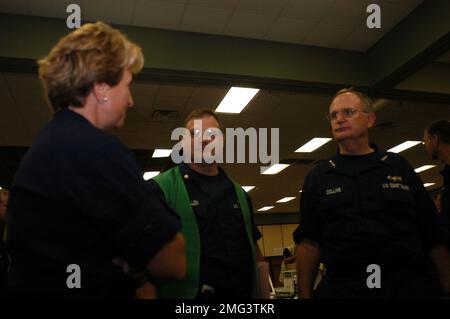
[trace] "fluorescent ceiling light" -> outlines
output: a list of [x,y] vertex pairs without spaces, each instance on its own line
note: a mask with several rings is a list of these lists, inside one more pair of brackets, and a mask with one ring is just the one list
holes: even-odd
[[418,168],[415,169],[415,172],[418,173],[422,172],[426,170],[430,169],[434,167],[436,167],[436,165],[426,165],[422,166]]
[[285,203],[290,201],[296,198],[294,197],[285,197],[277,201],[277,203]]
[[388,152],[399,153],[407,149],[417,145],[421,143],[420,141],[406,141],[388,150]]
[[254,188],[256,187],[254,186],[242,186],[242,188],[243,188],[245,192],[249,192],[250,191]]
[[267,211],[275,207],[273,206],[265,206],[257,210],[260,211]]
[[148,180],[158,175],[159,175],[160,172],[158,171],[148,171],[150,172],[145,172],[143,176],[144,180]]
[[299,152],[304,153],[312,152],[319,148],[331,140],[331,138],[314,138],[296,150],[295,152]]
[[426,188],[431,186],[436,184],[434,183],[425,183],[424,186]]
[[262,174],[267,175],[272,175],[276,174],[280,172],[289,166],[289,164],[274,164],[263,171]]
[[219,105],[215,111],[221,113],[240,113],[253,98],[257,93],[260,89],[248,88],[236,87],[232,87],[228,92]]
[[155,149],[153,154],[152,157],[153,158],[158,158],[169,157],[172,151],[172,149]]

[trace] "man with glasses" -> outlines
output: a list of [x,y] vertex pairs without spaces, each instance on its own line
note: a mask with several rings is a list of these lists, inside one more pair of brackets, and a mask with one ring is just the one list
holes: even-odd
[[[182,232],[186,240],[186,252],[188,260],[187,276],[184,280],[157,287],[158,298],[183,299],[217,299],[230,298],[245,299],[256,296],[256,258],[261,261],[262,257],[255,243],[261,236],[254,223],[250,199],[238,183],[231,180],[215,160],[215,152],[206,152],[207,146],[214,140],[223,138],[219,117],[212,110],[202,109],[193,111],[185,120],[186,135],[183,142],[183,152],[188,152],[191,156],[186,156],[183,163],[164,172],[149,181],[152,191],[157,192],[180,216],[182,223]],[[217,145],[223,145],[223,141]]]
[[294,240],[298,244],[297,253],[299,264],[298,270],[299,292],[301,298],[310,298],[314,279],[321,261],[326,265],[325,277],[316,291],[316,298],[390,298],[439,297],[438,282],[428,269],[429,256],[433,261],[443,289],[448,291],[450,279],[450,262],[448,252],[443,244],[447,239],[446,231],[430,197],[426,191],[421,180],[406,160],[397,154],[382,151],[369,141],[368,129],[374,126],[376,118],[370,99],[365,95],[352,89],[343,89],[336,94],[331,103],[328,117],[333,135],[338,145],[338,154],[318,164],[305,178],[300,208],[300,226],[294,233]]

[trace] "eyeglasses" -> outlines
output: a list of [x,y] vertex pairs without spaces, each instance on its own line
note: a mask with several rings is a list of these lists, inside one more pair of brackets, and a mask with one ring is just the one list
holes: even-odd
[[213,139],[218,136],[222,134],[221,133],[220,129],[216,128],[208,128],[210,129],[206,129],[203,133],[201,130],[197,129],[192,129],[189,131],[192,138],[197,138],[204,137],[208,139]]
[[345,119],[351,118],[354,115],[358,112],[369,113],[368,111],[362,111],[355,108],[343,108],[342,110],[338,111],[334,111],[330,113],[326,116],[327,120],[331,122],[332,121],[336,120],[338,118],[338,114],[341,113]]

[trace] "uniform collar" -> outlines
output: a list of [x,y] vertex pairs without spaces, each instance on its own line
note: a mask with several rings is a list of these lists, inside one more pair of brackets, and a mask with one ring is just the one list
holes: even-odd
[[[372,149],[374,149],[375,152],[379,152],[379,147],[374,143],[370,142],[369,145]],[[340,153],[340,149],[338,148],[337,147],[336,156],[346,156],[348,155],[343,155]],[[355,155],[355,156],[359,156],[359,155]],[[361,155],[361,156],[365,156],[363,155]],[[368,153],[371,154],[373,153]],[[368,155],[367,153],[366,155]],[[348,156],[350,156],[349,154]]]
[[[338,148],[336,155],[329,159],[328,161],[327,172],[332,171],[338,171],[344,173],[353,173],[351,172],[347,172],[342,170],[340,164],[344,161],[347,156],[347,155],[341,155]],[[370,147],[375,150],[374,151],[373,153],[365,154],[367,155],[374,154],[378,157],[379,161],[378,160],[379,165],[385,165],[392,166],[391,161],[391,157],[387,152],[381,151],[377,145],[373,143],[369,143]],[[363,156],[365,155],[360,155]]]
[[77,120],[88,124],[91,126],[94,126],[89,122],[90,121],[80,114],[68,108],[61,108],[63,109],[59,109],[53,114],[54,118],[60,118],[60,117],[64,118],[68,118]]
[[[179,165],[180,171],[184,179],[195,178],[198,176],[203,176],[210,177],[212,176],[204,175],[193,170],[185,163],[183,162]],[[223,176],[225,173],[221,167],[220,166],[218,167],[219,173],[219,174],[211,177],[220,176]]]
[[55,119],[61,119],[73,121],[76,121],[83,124],[88,126],[100,132],[107,134],[105,131],[97,127],[90,122],[87,118],[80,114],[68,108],[62,108],[54,112],[53,117]]

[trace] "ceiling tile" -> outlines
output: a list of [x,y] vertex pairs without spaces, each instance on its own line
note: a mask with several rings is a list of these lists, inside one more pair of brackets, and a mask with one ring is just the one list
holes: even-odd
[[266,39],[276,41],[295,43],[301,43],[302,41],[307,35],[315,24],[309,21],[303,21],[294,19],[282,18],[278,18],[271,27],[267,34]]
[[220,103],[220,99],[210,98],[192,98],[187,101],[186,107],[184,111],[186,113],[185,115],[195,109],[215,109],[218,105]]
[[337,26],[322,24],[317,24],[312,30],[304,40],[304,44],[315,46],[331,48],[335,48],[354,30],[349,27]]
[[143,117],[139,115],[135,115],[137,113],[127,112],[125,123],[121,129],[121,131],[126,132],[124,133],[133,132],[140,132],[146,129],[149,124],[149,117]]
[[69,13],[65,12],[69,4],[76,4],[80,5],[82,17],[84,17],[83,6],[83,0],[46,0],[34,1],[30,0],[29,2],[30,10],[31,14],[36,16],[51,17],[63,18],[64,19],[68,17]]
[[189,5],[186,8],[181,24],[180,29],[193,32],[207,33],[218,34],[222,33],[232,13],[232,10],[226,10],[213,8],[194,6]]
[[237,12],[269,16],[274,16],[274,17],[278,16],[287,4],[289,0],[279,0],[275,1],[271,0],[241,0],[238,5],[236,9]]
[[369,15],[366,11],[367,6],[364,1],[358,0],[343,0],[339,1],[335,1],[329,10],[327,10],[320,22],[331,25],[343,26],[359,28],[363,28],[366,27],[366,20]]
[[184,5],[177,3],[167,2],[151,1],[137,0],[136,5],[134,21],[135,25],[147,27],[159,28],[164,29],[177,29],[184,11]]
[[0,12],[4,13],[8,13],[25,15],[29,14],[28,1],[26,0],[16,0],[14,1],[0,1]]
[[224,87],[222,88],[196,86],[192,94],[191,99],[215,99],[220,100],[224,97],[228,90],[229,89]]
[[185,98],[190,97],[194,89],[194,85],[186,85],[166,84],[162,84],[159,89],[158,93],[158,97],[165,97],[174,98],[172,97],[181,98]]
[[134,102],[134,107],[133,107],[127,112],[134,114],[143,118],[149,119],[150,118],[154,103],[156,99],[156,95],[152,96],[146,95],[135,95],[133,96]]
[[182,4],[186,4],[187,0],[157,0],[155,1],[164,2],[173,3]]
[[187,98],[171,97],[158,97],[155,101],[152,112],[155,110],[165,110],[182,111],[184,108],[188,100]]
[[133,20],[133,13],[135,5],[135,1],[111,0],[98,0],[92,1],[93,0],[84,2],[82,9],[84,13],[84,19],[91,21],[102,21],[110,23],[118,24],[131,25]]
[[156,94],[159,88],[159,83],[140,81],[133,81],[131,85],[131,91],[133,95],[150,95],[152,96]]
[[335,0],[316,0],[312,1],[308,0],[290,0],[281,14],[281,17],[284,17],[294,19],[306,20],[314,22],[319,22],[321,19],[330,9],[334,1]]
[[226,29],[225,34],[229,35],[241,37],[258,38],[263,38],[266,34],[270,27],[274,19],[273,17],[259,15],[240,13],[235,12],[233,15]]
[[188,0],[188,2],[187,2],[189,5],[206,7],[219,9],[230,10],[234,10],[239,0]]

